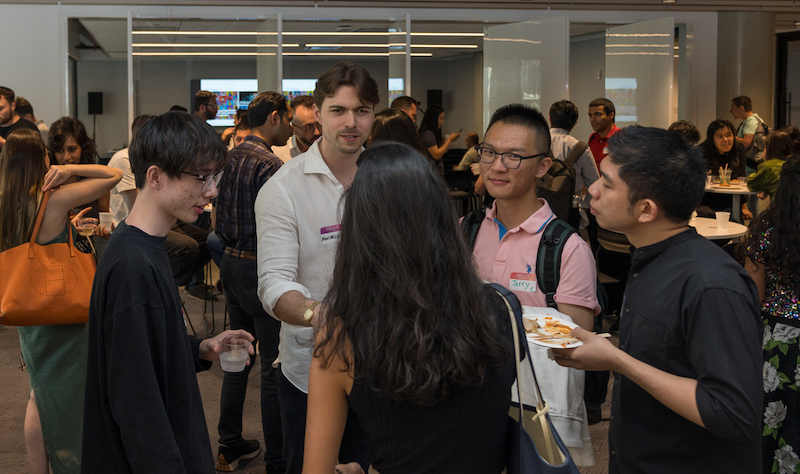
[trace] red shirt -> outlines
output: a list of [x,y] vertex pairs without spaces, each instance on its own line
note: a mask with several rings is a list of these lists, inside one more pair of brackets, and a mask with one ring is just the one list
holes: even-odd
[[613,123],[610,132],[604,137],[600,137],[597,131],[591,134],[588,143],[593,155],[599,172],[600,162],[608,155],[608,139],[621,129],[614,124]]

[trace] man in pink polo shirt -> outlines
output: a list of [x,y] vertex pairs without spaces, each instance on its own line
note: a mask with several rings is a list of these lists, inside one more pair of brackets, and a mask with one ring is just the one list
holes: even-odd
[[[540,111],[524,105],[512,104],[499,108],[492,117],[483,142],[478,148],[481,175],[489,193],[496,198],[481,224],[475,239],[473,257],[481,278],[505,286],[515,293],[524,306],[547,307],[546,297],[536,281],[536,264],[540,241],[547,224],[556,217],[547,202],[536,195],[535,180],[546,173],[551,165],[549,126]],[[574,458],[584,465],[594,464],[584,401],[584,374],[580,372],[565,372],[551,363],[543,351],[533,351],[537,372],[544,372],[549,382],[545,398],[551,406],[551,416],[558,431]],[[554,297],[558,311],[567,315],[577,324],[590,332],[593,328],[593,316],[600,311],[596,295],[596,268],[591,249],[575,232],[568,238],[561,255],[560,278]]]
[[[512,290],[524,305],[546,307],[546,297],[536,283],[535,268],[539,244],[543,229],[555,216],[547,202],[536,195],[535,180],[545,174],[553,162],[548,156],[550,137],[548,124],[540,112],[530,107],[518,104],[511,104],[498,109],[492,117],[483,142],[478,148],[481,174],[488,192],[496,199],[481,225],[475,241],[474,258],[481,277],[485,280],[501,284]],[[554,298],[559,311],[570,316],[575,323],[588,330],[592,329],[594,316],[599,310],[596,295],[596,267],[590,248],[576,233],[568,239],[562,254],[559,284]]]

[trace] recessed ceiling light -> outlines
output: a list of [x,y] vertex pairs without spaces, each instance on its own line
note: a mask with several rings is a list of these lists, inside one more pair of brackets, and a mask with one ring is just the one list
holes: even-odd
[[662,3],[666,4],[669,3],[676,3],[676,0],[662,0]]
[[800,26],[800,21],[795,21],[794,24],[794,26]]

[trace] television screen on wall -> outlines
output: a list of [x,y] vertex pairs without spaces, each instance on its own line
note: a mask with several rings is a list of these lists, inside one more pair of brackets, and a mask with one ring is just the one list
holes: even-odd
[[213,126],[221,126],[228,127],[233,126],[237,108],[242,108],[246,109],[251,101],[256,97],[258,88],[257,79],[200,79],[200,89],[209,91],[217,94],[218,110],[216,119],[208,120],[208,123]]
[[287,100],[290,101],[297,96],[312,95],[316,86],[316,79],[282,79],[282,91]]

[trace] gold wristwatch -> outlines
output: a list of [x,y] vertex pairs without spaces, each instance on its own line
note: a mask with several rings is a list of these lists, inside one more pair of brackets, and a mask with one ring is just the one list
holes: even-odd
[[303,316],[305,321],[310,322],[314,316],[314,308],[322,302],[316,301],[307,309],[306,309]]

